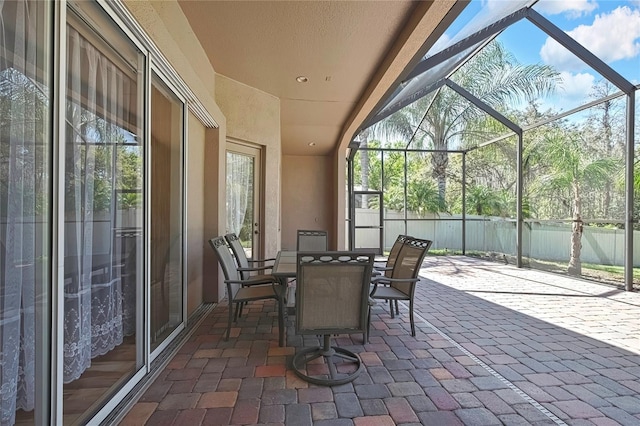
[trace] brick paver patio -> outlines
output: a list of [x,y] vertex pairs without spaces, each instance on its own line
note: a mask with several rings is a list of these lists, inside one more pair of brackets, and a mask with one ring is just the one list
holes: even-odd
[[492,263],[470,257],[426,257],[416,297],[416,338],[410,336],[406,306],[394,320],[382,305],[374,307],[370,343],[363,345],[360,335],[337,338],[339,344],[359,353],[367,369],[352,383],[328,388],[311,385],[297,378],[288,365],[302,341],[293,328],[293,316],[289,318],[288,347],[278,347],[276,310],[273,302],[252,303],[226,343],[222,338],[227,316],[226,303],[218,304],[126,416],[120,425],[213,425],[217,424],[368,425],[420,424],[429,425],[640,425],[640,295],[587,281]]

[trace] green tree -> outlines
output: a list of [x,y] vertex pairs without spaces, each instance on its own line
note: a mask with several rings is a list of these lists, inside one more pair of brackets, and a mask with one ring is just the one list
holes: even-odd
[[503,193],[483,185],[474,185],[467,189],[466,194],[466,204],[467,212],[478,215],[491,216],[503,216],[508,214],[508,205],[505,205],[506,199]]
[[582,208],[584,189],[592,187],[601,187],[622,166],[619,160],[609,157],[593,158],[588,151],[581,134],[575,130],[570,129],[556,128],[547,132],[535,148],[540,156],[540,160],[547,166],[547,173],[536,177],[536,187],[548,193],[553,192],[570,193],[570,206],[572,221],[570,256],[567,272],[574,275],[581,275],[581,240],[583,231]]
[[[497,41],[493,41],[472,58],[452,76],[452,80],[492,107],[503,112],[507,105],[531,100],[554,91],[559,81],[558,73],[551,67],[539,64],[523,65]],[[485,114],[454,91],[442,89],[435,98],[431,106],[427,111],[421,125],[436,152],[432,153],[433,176],[437,179],[440,196],[444,199],[446,194],[446,179],[449,155],[447,151],[454,142],[461,140],[467,128],[467,124],[482,118]]]

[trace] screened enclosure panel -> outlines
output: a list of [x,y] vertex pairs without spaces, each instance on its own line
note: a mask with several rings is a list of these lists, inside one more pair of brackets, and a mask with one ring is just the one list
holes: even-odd
[[499,259],[500,256],[506,255],[511,257],[511,264],[516,263],[513,259],[517,252],[516,223],[514,220],[495,219],[476,217],[467,217],[465,239],[465,247],[467,254],[479,253],[484,256],[487,255]]
[[365,229],[361,228],[355,230],[355,234],[354,249],[356,250],[365,251],[363,250],[379,253],[382,242],[380,238],[380,229]]
[[601,127],[602,119],[601,112],[594,108],[590,119],[581,126],[575,125],[570,127],[560,122],[553,122],[534,131],[526,132],[524,136],[524,152],[525,158],[523,195],[527,203],[529,217],[545,220],[554,219],[571,219],[577,214],[585,222],[596,220],[606,220],[623,221],[625,213],[624,170],[625,143],[619,135],[607,134],[606,129]]
[[[399,109],[415,101],[431,91],[431,86],[439,80],[448,76],[463,63],[481,46],[494,36],[491,32],[487,32],[488,35],[475,35],[481,30],[496,24],[504,18],[521,9],[530,6],[536,0],[507,1],[493,2],[491,7],[473,8],[463,11],[457,21],[466,22],[454,35],[445,33],[426,54],[426,59],[450,48],[459,42],[473,36],[475,37],[474,42],[471,46],[454,55],[421,74],[402,84],[388,100],[373,120],[378,121]],[[453,28],[460,27],[454,23]]]
[[[357,191],[378,191],[382,189],[382,155],[380,151],[361,149],[356,154],[354,158],[354,185]],[[376,146],[374,142],[372,146]]]
[[440,214],[442,215],[435,217],[407,221],[407,234],[413,237],[427,239],[433,241],[430,251],[437,250],[460,251],[462,248],[462,220],[461,216]]
[[470,151],[466,154],[465,201],[465,212],[469,215],[481,217],[506,218],[515,218],[517,214],[516,204],[517,174],[517,147],[515,138],[511,138]]

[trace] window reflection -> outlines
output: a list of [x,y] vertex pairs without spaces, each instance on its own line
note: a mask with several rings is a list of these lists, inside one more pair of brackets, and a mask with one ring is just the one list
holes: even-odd
[[181,102],[154,73],[152,80],[151,113],[151,269],[151,345],[154,350],[183,322],[182,249],[182,137],[183,109]]
[[[64,422],[70,423],[87,416],[116,389],[115,385],[133,374],[142,362],[136,351],[136,316],[138,288],[142,285],[142,152],[140,144],[139,108],[137,63],[127,63],[122,57],[140,58],[131,46],[125,56],[115,52],[71,12],[67,29],[67,96],[65,124],[64,237],[64,298],[63,337]],[[98,22],[110,28],[113,24],[98,13]],[[123,36],[119,44],[125,45]]]
[[47,415],[42,410],[44,402],[49,396],[46,390],[48,357],[43,349],[48,346],[45,331],[49,324],[48,311],[48,291],[50,256],[49,218],[50,214],[50,136],[48,70],[49,52],[43,49],[48,32],[48,5],[44,2],[21,1],[0,3],[0,111],[0,425],[10,425],[16,423],[32,424],[38,415]]

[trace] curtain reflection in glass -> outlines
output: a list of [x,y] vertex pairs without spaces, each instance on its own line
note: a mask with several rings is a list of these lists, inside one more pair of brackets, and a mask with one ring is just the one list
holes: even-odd
[[[112,384],[136,371],[136,357],[134,336],[136,329],[136,290],[141,281],[142,219],[141,199],[142,155],[139,140],[136,64],[126,63],[71,14],[72,24],[67,26],[67,92],[65,142],[64,221],[64,303],[63,374],[65,397],[63,404],[65,423],[85,414],[98,399],[106,397]],[[97,362],[110,362],[110,371],[91,368]],[[121,346],[118,355],[105,356]],[[135,50],[130,56],[137,59]],[[100,381],[94,378],[99,373]]]
[[[42,330],[36,326],[37,316],[48,311],[41,305],[49,300],[44,292],[49,264],[49,234],[50,198],[49,93],[47,85],[47,50],[35,47],[45,40],[47,25],[42,21],[47,9],[46,4],[33,1],[0,2],[0,107],[0,425],[14,425],[17,410],[31,411],[35,409],[37,386],[43,387],[45,378],[36,376],[36,363],[43,364],[46,354],[37,353],[36,337],[41,341],[43,337],[35,335]],[[20,419],[29,422],[35,414],[21,412]]]
[[253,205],[254,157],[234,152],[228,151],[226,155],[226,199],[227,221],[227,232],[234,232],[239,238],[244,247],[248,247],[249,251],[248,256],[251,257],[251,248],[253,225]]

